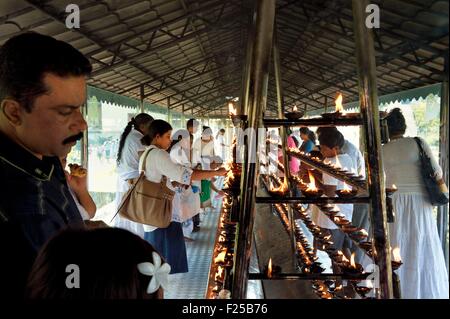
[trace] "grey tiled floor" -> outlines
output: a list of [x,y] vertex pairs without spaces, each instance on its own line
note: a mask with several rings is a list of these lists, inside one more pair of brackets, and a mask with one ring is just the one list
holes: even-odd
[[190,242],[185,241],[186,245],[189,271],[188,273],[169,275],[169,288],[165,292],[165,299],[204,299],[208,281],[209,269],[213,251],[214,243],[217,227],[219,213],[215,211],[211,211],[201,217],[200,231],[191,235],[194,241]]

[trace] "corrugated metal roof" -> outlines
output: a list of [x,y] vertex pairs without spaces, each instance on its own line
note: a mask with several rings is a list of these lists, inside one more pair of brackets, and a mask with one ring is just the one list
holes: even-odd
[[[32,30],[53,36],[70,43],[86,55],[93,63],[94,71],[89,83],[96,87],[140,99],[140,86],[144,84],[145,100],[153,104],[168,105],[175,111],[199,114],[220,114],[226,106],[226,97],[240,95],[248,30],[253,6],[252,1],[184,0],[105,0],[101,1],[87,0],[2,0],[0,4],[0,45],[10,37],[21,32]],[[342,92],[347,102],[358,100],[358,95],[353,36],[351,0],[277,0],[277,21],[283,83],[286,107],[296,104],[310,110],[323,107],[325,103],[331,104],[337,91]],[[442,81],[444,56],[448,50],[448,0],[373,0],[381,8],[381,28],[375,31],[375,40],[379,96],[428,85]],[[81,12],[81,28],[70,30],[65,27],[66,6],[72,3],[79,5]],[[270,77],[268,109],[275,109],[276,102],[274,79]]]

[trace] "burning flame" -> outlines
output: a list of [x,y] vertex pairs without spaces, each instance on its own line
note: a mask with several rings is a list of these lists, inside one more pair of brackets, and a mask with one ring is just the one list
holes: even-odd
[[352,253],[350,260],[350,264],[352,268],[356,268],[355,257],[355,253]]
[[283,182],[280,186],[275,188],[271,180],[270,187],[270,188],[272,192],[276,192],[285,193],[288,189],[288,185],[286,177],[284,177]]
[[272,276],[272,260],[270,257],[268,264],[268,269],[267,274],[268,278],[271,278]]
[[342,104],[343,98],[342,94],[339,94],[335,102],[335,111],[340,113],[344,113],[344,110]]
[[230,115],[237,115],[237,111],[233,104],[233,103],[230,102],[228,105]]
[[226,248],[225,250],[222,250],[217,256],[214,260],[215,263],[223,263],[225,261],[225,257],[227,252]]
[[395,184],[393,184],[392,187],[392,189],[397,190],[397,188]]
[[307,190],[308,191],[318,191],[318,190],[315,183],[315,179],[313,175],[310,171],[308,171],[310,182],[308,185]]
[[221,281],[223,276],[223,272],[224,268],[220,266],[218,266],[217,271],[215,276],[215,280],[217,281]]
[[344,193],[351,193],[352,189],[345,183],[344,182],[343,189],[341,191]]
[[293,110],[293,112],[297,112],[298,110],[296,105],[294,105]]
[[397,262],[401,262],[400,248],[398,247],[396,247],[392,250],[393,260]]

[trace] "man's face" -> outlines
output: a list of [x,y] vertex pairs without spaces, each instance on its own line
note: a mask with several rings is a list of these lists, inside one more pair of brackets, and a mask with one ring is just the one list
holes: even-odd
[[335,157],[338,153],[337,147],[331,148],[325,145],[320,145],[320,151],[324,158],[328,158]]
[[[84,76],[71,76],[63,78],[53,74],[48,73],[44,75],[43,80],[48,89],[47,93],[36,98],[31,113],[27,113],[22,107],[20,125],[16,126],[16,134],[21,143],[31,151],[38,155],[65,157],[76,143],[73,137],[87,129],[87,124],[82,115],[81,108],[86,99],[86,81]],[[73,138],[72,141],[68,142],[68,138]]]

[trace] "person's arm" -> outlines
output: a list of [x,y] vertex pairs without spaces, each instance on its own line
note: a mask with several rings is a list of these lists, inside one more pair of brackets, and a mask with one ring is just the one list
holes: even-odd
[[81,205],[86,211],[89,214],[90,218],[93,218],[96,212],[96,205],[89,193],[87,189],[87,175],[80,177],[75,176],[67,174],[66,176],[69,187],[72,189]]
[[430,147],[423,138],[418,138],[421,140],[423,149],[425,153],[430,159],[431,163],[437,183],[441,189],[442,192],[447,193],[449,192],[448,188],[443,178],[443,174],[442,169],[433,154]]
[[226,169],[222,167],[215,170],[198,170],[194,169],[191,176],[191,180],[200,180],[209,179],[215,176],[224,176],[227,174],[227,170]]
[[225,194],[222,190],[220,190],[215,186],[213,182],[211,182],[210,187],[211,185],[211,189],[219,195],[222,196],[226,195]]
[[189,185],[191,184],[192,180],[196,180],[209,179],[215,176],[223,176],[227,174],[226,168],[222,168],[214,170],[200,170],[192,169],[174,162],[172,160],[167,152],[160,150],[153,154],[151,152],[147,158],[147,162],[146,169],[148,168],[148,160],[154,161],[158,163],[157,168],[162,175],[167,177],[172,181],[178,182],[182,184]]
[[85,209],[86,211],[89,215],[90,219],[94,217],[96,212],[96,205],[89,193],[87,191],[77,195],[77,197],[80,203]]
[[438,182],[438,184],[440,180],[443,184],[444,183],[443,178],[443,174],[442,169],[433,154],[430,147],[423,138],[419,138],[421,142],[423,149],[425,153],[430,159],[431,163],[435,176],[435,177]]

